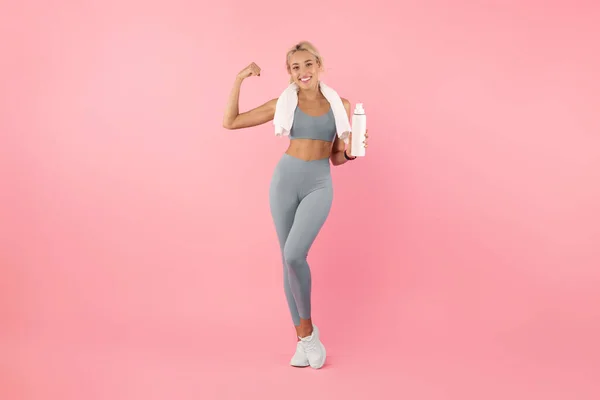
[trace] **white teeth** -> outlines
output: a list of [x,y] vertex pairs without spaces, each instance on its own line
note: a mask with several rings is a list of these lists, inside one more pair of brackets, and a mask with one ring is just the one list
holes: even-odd
[[310,78],[311,77],[307,78],[302,78],[301,81],[305,82],[309,80]]

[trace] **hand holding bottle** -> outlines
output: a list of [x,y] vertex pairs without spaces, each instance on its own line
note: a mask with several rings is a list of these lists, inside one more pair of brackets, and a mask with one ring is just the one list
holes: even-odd
[[364,157],[366,154],[366,149],[368,145],[368,137],[366,125],[366,115],[362,103],[357,103],[352,118],[352,132],[350,140],[351,145],[350,148],[350,154],[355,157]]

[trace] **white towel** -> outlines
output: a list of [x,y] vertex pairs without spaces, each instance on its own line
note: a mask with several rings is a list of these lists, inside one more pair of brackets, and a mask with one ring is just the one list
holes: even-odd
[[[290,132],[293,122],[295,110],[298,104],[298,98],[297,93],[299,88],[295,83],[291,83],[283,92],[278,99],[274,116],[273,123],[275,127],[275,135],[280,136],[288,136]],[[351,128],[346,110],[340,97],[336,91],[325,84],[321,81],[320,86],[321,92],[330,104],[334,117],[338,137],[347,144]]]

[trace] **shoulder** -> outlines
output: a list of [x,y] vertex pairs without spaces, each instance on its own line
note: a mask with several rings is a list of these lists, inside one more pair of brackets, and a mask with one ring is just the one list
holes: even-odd
[[351,105],[349,101],[345,98],[341,97],[342,102],[348,114],[352,113],[351,112]]

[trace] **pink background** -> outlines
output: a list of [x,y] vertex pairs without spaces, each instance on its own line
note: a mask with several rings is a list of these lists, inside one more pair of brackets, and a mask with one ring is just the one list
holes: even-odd
[[[343,1],[316,3],[157,1],[112,1],[98,2],[3,2],[0,11],[0,102],[0,399],[302,399],[308,394],[314,399],[600,399],[600,151],[599,6],[593,2],[542,1],[426,2]],[[244,82],[240,107],[245,110],[277,96],[288,82],[283,60],[288,47],[303,39],[312,40],[326,59],[325,81],[353,103],[364,101],[372,140],[365,159],[333,169],[335,200],[332,212],[309,257],[313,269],[314,315],[329,351],[328,366],[318,371],[288,367],[295,340],[282,289],[280,257],[268,206],[268,183],[288,140],[274,137],[271,124],[241,131],[226,131],[220,126],[225,104],[235,74],[253,60],[263,69],[262,76]]]

